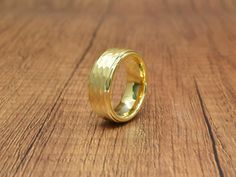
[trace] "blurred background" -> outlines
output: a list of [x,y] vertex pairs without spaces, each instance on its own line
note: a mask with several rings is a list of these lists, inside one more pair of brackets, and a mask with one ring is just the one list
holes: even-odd
[[[94,0],[0,0],[0,158],[0,176],[166,176],[236,176],[236,134],[235,130],[236,84],[236,0]],[[134,120],[126,124],[119,125],[110,123],[97,117],[91,110],[88,100],[88,78],[91,68],[98,57],[108,48],[128,48],[138,51],[143,57],[148,69],[149,84],[147,97],[141,111]],[[124,70],[117,79],[116,93],[119,97],[124,79]]]

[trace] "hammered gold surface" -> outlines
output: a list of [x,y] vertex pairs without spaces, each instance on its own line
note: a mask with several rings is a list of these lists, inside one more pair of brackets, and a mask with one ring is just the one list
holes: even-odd
[[[92,69],[89,80],[89,96],[92,108],[100,117],[104,117],[116,122],[125,122],[133,118],[137,114],[141,107],[146,91],[147,84],[146,77],[146,70],[145,65],[143,61],[139,55],[135,52],[131,50],[119,49],[109,49],[100,56],[100,57],[95,63]],[[113,109],[112,102],[112,89],[111,87],[115,72],[118,67],[123,62],[127,73],[127,84],[121,100],[119,104]]]

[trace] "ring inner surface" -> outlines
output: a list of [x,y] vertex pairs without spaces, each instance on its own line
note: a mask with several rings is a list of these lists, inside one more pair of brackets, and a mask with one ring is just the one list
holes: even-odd
[[[113,84],[112,83],[113,87],[112,91],[118,91],[117,87],[118,88],[120,93],[122,91],[121,98],[119,98],[119,102],[114,105],[113,103],[113,108],[116,113],[119,117],[126,117],[136,113],[142,102],[145,90],[145,85],[144,81],[145,73],[143,66],[139,63],[139,59],[133,56],[127,56],[127,57],[123,59],[119,65],[120,68],[117,69],[115,73],[115,82],[118,80],[121,84],[121,80],[125,81],[125,88],[122,90],[120,84],[118,85]],[[123,68],[123,72],[122,69],[120,74],[118,71]],[[125,79],[124,74],[126,74],[126,78]],[[112,93],[113,97],[115,93]]]

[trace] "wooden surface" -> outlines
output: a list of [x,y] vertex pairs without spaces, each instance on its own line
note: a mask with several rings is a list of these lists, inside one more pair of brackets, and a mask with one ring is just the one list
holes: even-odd
[[[1,0],[0,6],[0,176],[104,176],[179,176],[183,177],[188,176],[236,176],[236,0],[116,0],[62,0],[58,1],[54,0]],[[126,124],[119,125],[110,123],[98,118],[91,110],[87,95],[87,82],[90,69],[97,58],[104,50],[111,47],[130,48],[138,51],[143,55],[149,71],[149,80],[148,95],[142,110],[134,120]]]

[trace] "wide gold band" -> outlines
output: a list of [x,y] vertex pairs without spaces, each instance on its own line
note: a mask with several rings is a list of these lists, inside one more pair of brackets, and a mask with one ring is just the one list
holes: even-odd
[[[109,49],[103,53],[95,63],[90,74],[89,83],[89,98],[92,107],[95,112],[102,117],[109,119],[116,122],[124,122],[128,121],[134,117],[139,111],[145,95],[147,87],[146,70],[145,64],[142,59],[135,51],[123,49]],[[111,87],[116,70],[121,63],[123,63],[126,69],[127,75],[127,81],[126,88],[119,104],[113,109],[112,102],[112,87]]]

